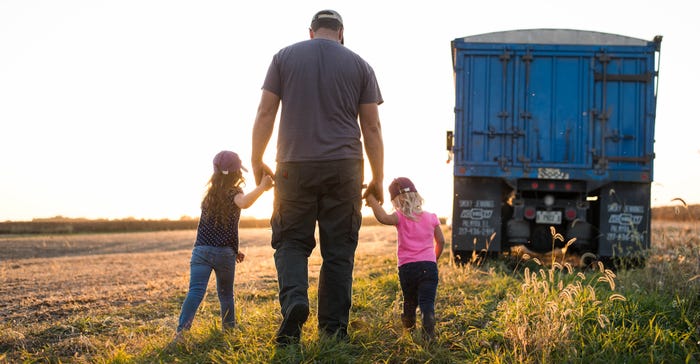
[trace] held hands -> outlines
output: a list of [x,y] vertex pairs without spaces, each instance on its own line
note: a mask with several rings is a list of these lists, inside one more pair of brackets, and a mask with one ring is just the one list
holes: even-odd
[[274,181],[272,177],[268,174],[264,174],[262,177],[261,182],[260,180],[259,185],[263,187],[265,191],[266,191],[272,188],[274,184]]
[[379,205],[383,204],[383,187],[381,181],[377,181],[373,179],[369,184],[362,197],[368,201],[368,203],[370,202],[368,198],[369,196],[373,196],[375,198]]
[[239,263],[243,262],[245,258],[245,254],[241,252],[239,252],[236,256],[236,262]]
[[270,173],[266,172],[270,169],[261,162],[256,165],[253,165],[253,171],[256,181],[256,188],[247,194],[243,193],[236,194],[234,201],[239,208],[244,209],[249,207],[267,190],[273,187],[274,183],[274,180]]
[[375,195],[371,193],[367,193],[365,196],[367,205],[371,208],[374,215],[378,222],[384,225],[394,225],[394,226],[398,224],[398,218],[396,214],[387,214],[385,210],[381,206],[382,202],[378,200],[378,199]]
[[375,196],[372,194],[367,194],[365,198],[366,200],[366,206],[372,207],[380,205],[379,204],[379,203]]
[[274,174],[270,167],[261,161],[259,162],[253,162],[252,165],[253,171],[255,178],[256,185],[260,185],[263,179],[263,177],[268,176],[273,176]]

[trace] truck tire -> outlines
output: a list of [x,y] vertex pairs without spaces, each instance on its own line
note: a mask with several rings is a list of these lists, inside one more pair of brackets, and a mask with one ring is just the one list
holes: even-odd
[[592,245],[593,231],[593,227],[590,223],[583,221],[573,221],[568,227],[566,234],[566,242],[576,237],[576,241],[571,246],[570,251],[581,254],[594,251],[594,247]]
[[474,251],[468,250],[460,250],[454,252],[454,262],[459,265],[462,265],[471,263],[475,261],[476,261],[477,256],[476,256]]

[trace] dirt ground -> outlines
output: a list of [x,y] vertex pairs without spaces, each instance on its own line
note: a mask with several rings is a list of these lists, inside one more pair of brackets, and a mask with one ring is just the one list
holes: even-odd
[[[28,236],[0,236],[0,322],[24,325],[73,315],[77,313],[99,312],[109,308],[158,302],[165,296],[172,297],[174,290],[185,295],[187,289],[190,255],[196,231],[192,230],[154,232]],[[269,244],[271,231],[266,228],[240,229],[241,250],[248,257],[236,268],[236,285],[260,285],[268,288],[276,282],[272,249]],[[391,257],[395,255],[396,232],[392,226],[362,226],[357,255],[385,255]],[[698,225],[689,228],[687,224],[654,223],[652,242],[660,259],[665,250],[676,249],[672,246],[664,248],[665,242],[696,241]],[[315,249],[310,261],[310,276],[317,276],[320,265],[319,249]],[[450,233],[445,229],[445,236],[449,241]],[[549,257],[541,256],[545,263]]]
[[[36,236],[24,237],[0,236],[0,321],[27,324],[71,315],[77,312],[95,311],[106,308],[148,303],[173,294],[173,290],[187,291],[190,255],[196,231],[183,230],[157,232],[135,233]],[[270,246],[270,229],[240,229],[241,249],[246,255],[246,260],[237,266],[236,284],[277,281],[269,272],[274,272],[273,250]],[[389,254],[395,251],[395,231],[393,227],[371,226],[361,228],[358,254]],[[310,273],[315,274],[320,264],[319,249],[315,249],[311,259]]]

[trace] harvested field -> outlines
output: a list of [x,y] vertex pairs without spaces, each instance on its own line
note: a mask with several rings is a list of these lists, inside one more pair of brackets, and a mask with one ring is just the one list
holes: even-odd
[[[189,272],[189,259],[196,232],[188,230],[177,231],[101,234],[0,237],[0,307],[0,321],[28,324],[72,315],[77,312],[118,308],[122,306],[148,303],[176,290],[186,292]],[[246,260],[237,266],[236,285],[276,284],[269,229],[252,228],[240,230],[241,240],[241,251],[246,254]],[[358,254],[391,253],[395,250],[393,228],[376,226],[363,228]],[[321,264],[317,248],[312,258],[312,263]],[[318,266],[311,265],[310,272],[317,273]]]
[[[304,329],[302,350],[277,351],[273,340],[280,316],[269,228],[240,229],[241,247],[247,259],[236,267],[236,302],[240,321],[237,331],[221,332],[214,277],[185,346],[169,346],[187,288],[190,254],[195,234],[193,230],[123,233],[19,236],[0,236],[0,362],[103,362],[108,363],[151,362],[323,362],[327,360],[366,362],[452,362],[587,362],[595,356],[594,362],[645,362],[652,356],[662,362],[695,362],[699,359],[700,333],[697,308],[700,279],[700,248],[698,224],[653,221],[652,244],[644,269],[612,272],[586,268],[569,275],[563,267],[546,266],[552,255],[535,256],[544,264],[535,264],[514,253],[504,259],[488,258],[467,266],[452,265],[449,247],[439,262],[440,283],[436,310],[441,331],[436,346],[421,346],[420,335],[405,332],[400,325],[401,296],[395,265],[396,233],[393,227],[363,225],[355,261],[350,345],[320,340],[313,315]],[[310,259],[310,299],[315,300],[320,254],[317,248]],[[450,232],[445,228],[449,246]]]

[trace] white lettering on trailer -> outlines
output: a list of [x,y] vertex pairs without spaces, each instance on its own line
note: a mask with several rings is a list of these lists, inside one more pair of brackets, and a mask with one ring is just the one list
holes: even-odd
[[464,227],[481,227],[482,225],[482,221],[470,220],[462,220],[462,224],[460,224]]
[[485,236],[489,236],[493,234],[495,230],[493,228],[489,227],[480,227],[482,228],[474,227],[460,227],[458,231],[459,236],[460,235]]
[[479,208],[475,208],[473,209],[466,209],[461,212],[460,217],[463,219],[481,220],[486,219],[490,219],[494,210],[481,209]]
[[494,208],[495,206],[495,201],[493,200],[477,200],[476,203],[476,207],[485,208]]
[[638,227],[643,221],[645,214],[645,207],[642,205],[622,205],[616,202],[613,202],[607,205],[607,211],[612,213],[608,217],[609,231],[605,234],[606,238],[609,242],[636,242],[644,237],[638,233]]
[[625,225],[611,225],[610,228],[610,232],[619,233],[630,233],[634,231],[635,230],[631,227],[633,226]]
[[560,169],[556,168],[538,168],[538,178],[545,179],[553,179],[568,180],[569,178],[569,174],[561,171]]
[[643,236],[638,233],[618,233],[610,232],[606,234],[606,236],[607,240],[611,242],[617,241],[618,242],[637,242],[642,240]]
[[458,200],[457,205],[460,209],[460,222],[457,227],[458,235],[485,236],[490,236],[497,230],[492,225],[490,220],[494,215],[494,211],[497,201],[493,200]]
[[624,211],[628,213],[639,214],[644,214],[645,212],[645,207],[642,205],[625,205]]
[[459,200],[458,202],[458,206],[461,208],[465,208],[472,207],[473,201],[471,200]]
[[621,207],[618,203],[614,202],[609,204],[608,203],[607,210],[609,212],[619,212],[621,211]]
[[641,223],[643,216],[624,213],[620,214],[614,214],[610,215],[608,222],[612,224],[627,225],[637,225]]

